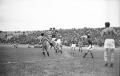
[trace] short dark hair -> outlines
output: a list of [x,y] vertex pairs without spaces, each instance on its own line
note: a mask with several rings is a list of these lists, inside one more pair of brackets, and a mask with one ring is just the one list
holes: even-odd
[[41,36],[44,36],[44,33],[41,33]]
[[49,29],[52,30],[52,28]]
[[110,27],[110,22],[105,22],[105,27]]
[[87,38],[90,38],[90,34],[87,34]]

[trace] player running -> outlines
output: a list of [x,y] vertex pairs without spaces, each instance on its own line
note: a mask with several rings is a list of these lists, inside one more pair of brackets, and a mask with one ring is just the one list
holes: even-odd
[[[104,40],[105,40],[104,43],[104,49],[105,47],[104,56],[105,66],[109,65],[107,64],[110,63],[110,66],[113,67],[114,59],[114,54],[115,44],[115,40],[114,40],[117,34],[114,28],[110,27],[110,22],[105,22],[105,28],[106,29],[102,30],[101,35]],[[108,59],[109,56],[107,55],[110,55],[110,60],[108,60],[109,58]]]
[[92,51],[94,47],[90,36],[88,33],[87,37],[87,41],[89,46],[88,46],[87,50],[83,56],[84,59],[89,52],[90,52],[90,53],[92,57],[93,58],[94,58],[93,55]]
[[49,57],[49,55],[47,42],[49,42],[49,41],[44,35],[44,33],[41,33],[41,38],[39,43],[42,45],[42,52],[45,57],[46,52]]

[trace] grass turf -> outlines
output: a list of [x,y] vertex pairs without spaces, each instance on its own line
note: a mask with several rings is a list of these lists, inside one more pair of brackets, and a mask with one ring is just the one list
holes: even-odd
[[[0,47],[0,76],[119,76],[119,61],[120,53],[118,47],[115,51],[115,59],[114,66],[113,68],[109,67],[105,67],[104,64],[103,51],[105,50],[101,47],[96,47],[94,51],[93,50],[94,56],[93,60],[89,54],[86,58],[84,58],[82,57],[84,53],[79,52],[78,49],[76,50],[74,54],[71,54],[71,52],[70,48],[66,47],[63,48],[63,54],[59,54],[57,55],[55,54],[53,49],[49,50],[50,54],[50,57],[44,57],[41,53],[41,49],[39,48],[13,48],[9,47],[9,48],[4,47]],[[83,51],[87,49],[85,48],[83,48]]]

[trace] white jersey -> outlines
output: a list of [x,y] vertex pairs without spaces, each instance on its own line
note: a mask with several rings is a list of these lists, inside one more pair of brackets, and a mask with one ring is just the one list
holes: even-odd
[[56,39],[57,38],[52,38],[51,42],[52,41],[55,41]]
[[61,40],[59,39],[57,39],[56,43],[59,44],[61,44]]

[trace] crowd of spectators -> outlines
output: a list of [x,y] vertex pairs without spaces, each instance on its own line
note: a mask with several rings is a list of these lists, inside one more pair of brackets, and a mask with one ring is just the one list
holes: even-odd
[[[79,40],[81,40],[85,46],[87,43],[85,39],[81,39],[80,37],[89,33],[90,33],[92,38],[93,44],[97,45],[102,46],[104,41],[101,37],[100,32],[101,34],[101,30],[104,28],[89,28],[75,29],[76,28],[70,29],[57,29],[53,28],[56,30],[57,30],[57,32],[61,35],[62,39],[62,44],[67,46],[71,45],[71,42],[74,41],[75,41],[77,45]],[[41,32],[44,32],[47,38],[49,34],[50,36],[50,30],[46,30],[42,31],[35,31],[28,33],[28,31],[26,32],[21,32],[23,33],[19,32],[22,34],[16,35],[18,36],[12,34],[10,35],[7,34],[9,33],[1,31],[0,34],[4,35],[0,37],[0,43],[9,43],[14,44],[12,43],[25,44],[31,44],[33,45],[39,43],[39,41],[40,40],[36,39],[39,35],[40,37]],[[118,34],[116,38],[116,45],[119,46],[120,46],[120,27],[114,27]],[[7,37],[12,36],[9,38]]]

